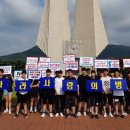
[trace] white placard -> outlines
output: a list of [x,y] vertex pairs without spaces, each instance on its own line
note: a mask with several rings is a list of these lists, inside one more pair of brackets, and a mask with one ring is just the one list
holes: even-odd
[[95,68],[108,68],[108,64],[107,60],[95,60]]
[[123,64],[124,68],[130,67],[130,59],[123,59]]
[[32,70],[37,70],[37,64],[31,64],[29,65],[30,64],[26,65],[26,69],[27,71]]
[[61,63],[49,63],[49,69],[57,71],[57,70],[61,70]]
[[89,67],[93,66],[93,57],[80,57],[80,66],[87,67],[85,66]]
[[65,55],[64,58],[64,63],[69,62],[75,62],[75,55]]
[[12,72],[12,66],[0,66],[0,69],[3,69],[4,71],[4,75],[11,74]]
[[[55,70],[51,70],[51,77],[55,77]],[[43,70],[42,73],[42,77],[46,77],[46,70]]]
[[17,80],[21,77],[21,75],[22,71],[18,70],[16,71],[14,71],[14,79]]
[[65,65],[65,70],[69,70],[70,69],[74,70],[78,70],[78,62],[66,62]]
[[41,77],[41,71],[29,71],[28,78],[31,79],[40,79]]
[[34,64],[37,64],[38,62],[38,58],[36,57],[27,57],[26,64],[32,64],[30,65]]
[[108,60],[108,68],[120,68],[120,64],[119,60]]
[[49,63],[38,63],[38,70],[47,70],[49,67]]
[[39,59],[39,63],[50,63],[51,62],[51,58],[40,57]]

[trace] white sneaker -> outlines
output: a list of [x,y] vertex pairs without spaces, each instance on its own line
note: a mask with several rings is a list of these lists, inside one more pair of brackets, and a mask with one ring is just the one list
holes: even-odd
[[33,113],[33,109],[30,109],[30,113]]
[[45,113],[42,113],[41,118],[44,118],[45,117]]
[[35,114],[37,112],[37,108],[35,108],[34,110]]
[[109,116],[112,117],[113,117],[113,115],[110,111]]
[[9,114],[11,114],[11,110],[9,110]]
[[60,116],[63,117],[64,117],[63,113],[60,113]]
[[81,112],[78,112],[77,115],[79,117],[82,115]]
[[85,112],[82,114],[85,116],[87,116],[87,113]]
[[52,119],[54,117],[52,113],[49,114],[49,115]]
[[2,113],[8,113],[8,109],[4,109],[6,110]]
[[122,114],[125,116],[129,115],[125,112]]
[[104,117],[107,117],[107,113],[104,113]]
[[58,117],[59,115],[59,113],[56,113],[55,117]]

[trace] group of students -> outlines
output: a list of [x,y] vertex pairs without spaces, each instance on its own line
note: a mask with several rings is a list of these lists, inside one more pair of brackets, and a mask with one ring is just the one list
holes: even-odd
[[[118,69],[113,72],[109,72],[109,70],[105,69],[99,73],[97,74],[95,70],[85,69],[87,68],[82,68],[81,71],[81,75],[77,76],[74,75],[73,70],[69,69],[67,72],[66,76],[63,76],[63,74],[62,70],[56,72],[55,79],[55,86],[54,88],[44,89],[39,89],[40,81],[38,80],[31,80],[31,88],[30,92],[17,92],[17,99],[16,110],[14,118],[18,117],[21,109],[23,113],[25,118],[28,118],[28,101],[29,103],[29,108],[30,113],[36,113],[38,110],[39,106],[41,106],[39,111],[41,114],[41,118],[43,118],[48,114],[51,118],[60,116],[63,117],[67,118],[71,116],[75,118],[81,116],[81,115],[85,116],[90,115],[91,118],[99,118],[99,113],[101,112],[105,118],[106,117],[108,116],[118,118],[120,115],[123,119],[127,116],[128,110],[130,103],[130,72],[128,72],[126,77],[127,85],[127,91],[124,92],[123,90],[117,90],[111,91],[110,80],[113,79],[123,79],[123,76]],[[8,81],[8,86],[9,87],[4,90],[0,90],[0,110],[2,106],[2,104],[3,94],[6,98],[6,108],[4,112],[2,113],[7,113],[11,114],[11,96],[13,91],[12,87],[15,86],[15,82],[12,76],[11,75],[7,75]],[[101,80],[102,82],[102,87],[103,91],[101,92],[87,92],[86,89],[86,80]],[[63,80],[75,80],[79,81],[77,87],[79,89],[75,92],[76,91],[68,91],[64,92],[62,89]],[[26,71],[24,69],[19,80],[28,80],[26,75]],[[47,78],[51,77],[51,70],[47,68],[46,72],[46,76]],[[4,77],[3,73],[5,72],[1,69],[0,70],[0,78]]]

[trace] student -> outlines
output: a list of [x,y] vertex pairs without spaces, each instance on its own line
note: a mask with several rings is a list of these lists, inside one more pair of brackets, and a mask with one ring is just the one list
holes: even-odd
[[[3,99],[2,101],[3,95],[3,90],[0,90],[0,116],[1,114],[2,109],[1,111],[2,107]],[[3,77],[4,70],[2,69],[0,69],[0,79],[4,78]]]
[[[45,113],[47,108],[47,102],[49,105],[49,115],[52,119],[53,118],[52,107],[53,102],[55,93],[55,89],[51,88],[47,88],[49,89],[43,89],[42,92],[43,100],[43,104],[41,118],[44,118],[45,117]],[[46,71],[46,78],[52,78],[51,75],[51,71],[52,70],[48,69]]]
[[[121,113],[121,117],[124,118],[126,116],[124,112],[124,91],[122,90],[114,90],[113,93],[115,105],[115,115],[116,113],[115,118],[118,118],[119,116],[119,111],[118,113],[119,109],[119,104],[120,102]],[[119,70],[116,70],[114,74],[114,78],[112,79],[123,79],[120,77],[120,73]]]
[[[17,118],[19,115],[20,106],[23,104],[24,110],[24,117],[27,118],[28,118],[27,111],[27,106],[28,96],[28,92],[26,91],[22,92],[17,92],[17,100],[16,113],[14,117],[15,118]],[[22,81],[23,79],[23,81],[28,80],[26,77],[26,72],[24,69],[21,74],[21,76],[18,80]]]
[[77,116],[81,116],[81,109],[83,104],[84,106],[84,110],[83,115],[86,116],[88,115],[86,113],[88,101],[89,99],[89,95],[86,91],[86,80],[89,80],[90,78],[87,73],[87,69],[86,68],[82,68],[81,72],[82,70],[82,73],[78,78],[79,91],[78,98],[79,103],[78,106],[78,111]]
[[[39,82],[40,84],[39,80],[35,79],[33,81],[32,79],[31,88],[30,95],[31,99],[30,108],[30,113],[33,113],[33,110],[36,114],[37,110],[37,104],[38,100],[37,102],[38,98],[39,88]],[[34,105],[34,110],[33,108]]]
[[61,71],[63,70],[61,70],[57,72],[57,78],[55,80],[55,101],[56,115],[54,116],[58,117],[60,113],[61,118],[62,116],[63,118],[65,103],[64,104],[65,101],[64,94],[62,90],[62,83],[64,79],[64,77],[62,77],[63,72]]
[[11,108],[12,94],[13,90],[12,87],[14,84],[14,80],[11,74],[9,75],[7,75],[8,82],[8,86],[7,87],[4,91],[4,95],[6,99],[6,108],[4,112],[4,113],[8,113],[11,114]]
[[[75,101],[76,103],[76,98],[77,92],[65,92],[65,105],[66,113],[65,118],[69,117],[70,114],[69,109],[71,105],[72,112],[72,116],[76,118],[76,113],[75,115],[76,111],[76,105]],[[69,69],[68,71],[67,69],[67,78],[66,76],[65,80],[76,80],[73,76],[73,70]],[[79,88],[78,91],[79,93]]]
[[[99,118],[98,113],[99,100],[99,96],[100,92],[91,92],[90,95],[90,99],[91,113],[91,118],[95,118],[94,117],[98,119]],[[96,73],[93,69],[91,72],[91,80],[98,80],[97,76],[96,78]]]
[[104,69],[103,74],[105,76],[101,77],[101,78],[103,90],[102,101],[103,99],[103,105],[104,117],[107,117],[106,106],[108,102],[109,108],[109,116],[112,117],[113,117],[112,111],[113,99],[113,95],[111,91],[110,90],[110,83],[111,77],[108,76],[108,70],[106,69]]
[[128,109],[130,105],[130,70],[127,74],[127,79],[126,77],[127,85],[128,89],[125,94],[125,98],[126,102],[125,110],[128,114]]

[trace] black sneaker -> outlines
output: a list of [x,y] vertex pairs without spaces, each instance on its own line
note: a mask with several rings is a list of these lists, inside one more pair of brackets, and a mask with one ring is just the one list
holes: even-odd
[[27,113],[26,115],[25,113],[24,116],[27,120],[28,116]]
[[116,114],[115,117],[116,119],[120,116]]
[[73,117],[76,118],[77,118],[77,115],[76,114],[72,114]]
[[15,114],[14,118],[18,118],[19,115],[17,114]]
[[67,114],[66,113],[65,118],[68,118],[69,116],[69,114]]
[[93,119],[94,117],[94,115],[92,113],[90,117]]
[[98,113],[97,115],[96,113],[95,118],[99,119]]

